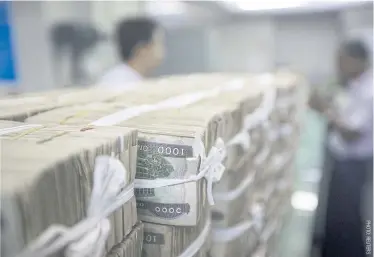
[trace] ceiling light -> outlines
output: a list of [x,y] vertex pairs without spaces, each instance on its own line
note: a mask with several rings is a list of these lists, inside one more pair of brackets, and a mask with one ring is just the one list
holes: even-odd
[[174,1],[176,0],[172,1],[146,1],[146,8],[147,12],[151,15],[174,15],[183,14],[186,12],[186,8],[185,3],[184,3],[180,1]]
[[308,4],[310,1],[295,0],[281,1],[254,1],[246,0],[248,1],[241,0],[243,1],[225,1],[227,5],[229,5],[233,6],[238,9],[245,11],[269,10],[291,8],[302,7]]
[[284,0],[280,1],[272,0],[264,0],[260,1],[248,0],[221,0],[221,3],[225,5],[226,7],[234,10],[249,11],[267,11],[274,10],[291,9],[318,8],[338,6],[346,6],[352,4],[358,4],[368,2],[372,2],[372,0],[337,0],[319,1],[313,0],[315,1],[307,0]]

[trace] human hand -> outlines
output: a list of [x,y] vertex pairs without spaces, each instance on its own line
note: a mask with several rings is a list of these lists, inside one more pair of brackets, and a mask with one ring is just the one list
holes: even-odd
[[309,106],[313,109],[321,113],[325,112],[329,107],[330,103],[330,101],[328,98],[321,95],[316,92],[315,92],[311,94],[309,101]]
[[329,108],[327,109],[323,112],[323,113],[328,121],[330,123],[331,123],[335,124],[338,120],[338,114],[334,109],[330,108]]

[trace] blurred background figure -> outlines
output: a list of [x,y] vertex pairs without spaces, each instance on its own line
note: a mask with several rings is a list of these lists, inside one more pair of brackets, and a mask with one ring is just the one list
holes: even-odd
[[[342,44],[338,54],[338,68],[341,82],[343,86],[339,95],[333,97],[335,101],[331,101],[331,97],[323,97],[315,93],[310,100],[311,107],[326,116],[330,127],[327,140],[327,163],[324,172],[330,173],[330,182],[328,187],[325,235],[322,245],[322,257],[338,256],[342,257],[365,256],[365,237],[363,213],[364,207],[374,201],[367,198],[364,204],[363,192],[365,182],[372,182],[373,166],[373,78],[369,52],[361,41],[350,41]],[[371,190],[366,196],[373,195]]]
[[85,65],[85,61],[90,52],[96,49],[96,46],[105,40],[105,35],[89,23],[62,22],[64,23],[58,23],[52,27],[51,33],[51,37],[53,44],[53,50],[55,62],[55,70],[58,70],[57,79],[63,83],[69,82],[76,86],[86,82],[89,77],[89,72]]
[[111,69],[103,76],[99,82],[100,85],[111,87],[115,87],[123,89],[130,88],[136,85],[132,82],[137,82],[146,76],[161,64],[164,56],[164,36],[163,31],[157,22],[149,18],[134,18],[123,20],[117,25],[115,39],[118,51],[122,63]]

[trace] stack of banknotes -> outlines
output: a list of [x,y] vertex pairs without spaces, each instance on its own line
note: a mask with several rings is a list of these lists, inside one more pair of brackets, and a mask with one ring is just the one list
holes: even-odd
[[[236,165],[231,167],[232,173],[226,173],[216,188],[217,202],[213,209],[213,218],[216,229],[213,234],[214,243],[211,252],[211,257],[238,256],[261,256],[260,252],[266,255],[263,249],[276,239],[283,223],[281,218],[288,209],[288,205],[292,189],[293,166],[299,131],[300,120],[303,114],[301,112],[306,104],[306,85],[302,79],[289,73],[278,73],[270,84],[275,92],[272,108],[265,119],[254,127],[251,137],[251,150],[244,154],[245,163],[236,162]],[[256,108],[251,114],[256,113]]]
[[69,106],[77,104],[86,104],[92,102],[110,100],[118,94],[116,91],[105,91],[97,88],[83,89],[76,88],[72,89],[66,89],[52,90],[39,93],[29,93],[21,94],[9,97],[0,97],[0,119],[4,120],[23,121],[27,118],[36,114],[56,108],[65,106]]
[[[94,177],[97,169],[108,166],[107,157],[118,160],[123,168],[122,177],[115,177],[121,185],[125,189],[134,182],[136,170],[137,146],[137,131],[130,128],[108,127],[100,127],[89,130],[84,130],[78,126],[55,126],[51,127],[6,121],[0,121],[1,145],[1,170],[2,182],[1,195],[2,207],[1,228],[2,252],[1,256],[17,256],[25,250],[28,244],[39,243],[38,237],[45,231],[53,225],[71,227],[87,217],[95,216],[98,208],[102,208],[101,203],[91,206]],[[111,254],[120,248],[129,247],[123,251],[137,253],[142,244],[143,232],[143,225],[138,222],[135,198],[132,188],[128,199],[107,218],[111,229],[105,244],[104,254],[110,252],[109,256],[125,256]],[[26,253],[20,256],[39,256]],[[106,183],[98,187],[106,187]],[[125,255],[134,257],[139,255]]]
[[[0,136],[3,140],[2,148],[12,149],[5,155],[8,165],[9,181],[15,181],[2,190],[1,196],[8,202],[8,223],[17,228],[9,230],[7,238],[12,242],[11,236],[23,239],[22,244],[9,248],[18,250],[23,249],[51,225],[58,224],[71,227],[89,215],[87,208],[90,204],[94,182],[95,157],[101,155],[119,159],[130,177],[126,180],[128,184],[135,181],[136,215],[134,201],[130,200],[108,217],[112,227],[106,241],[104,256],[200,257],[209,256],[248,256],[260,244],[263,231],[283,201],[287,201],[291,180],[290,171],[298,134],[298,123],[296,119],[299,103],[296,96],[304,83],[300,77],[288,72],[271,74],[252,75],[234,74],[201,74],[167,77],[139,83],[138,88],[128,92],[112,91],[105,92],[100,89],[86,89],[88,97],[84,98],[81,91],[45,93],[42,97],[51,107],[39,108],[37,103],[31,101],[27,111],[21,110],[17,112],[13,101],[37,96],[20,96],[0,101],[12,111],[5,115],[0,114],[0,119],[21,120],[26,123],[4,121],[0,123]],[[26,174],[24,181],[16,180],[14,169],[19,173]],[[272,202],[275,193],[282,197]]]

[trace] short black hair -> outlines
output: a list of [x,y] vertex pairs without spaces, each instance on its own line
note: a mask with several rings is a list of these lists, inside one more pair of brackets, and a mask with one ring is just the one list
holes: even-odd
[[370,58],[369,53],[369,51],[366,46],[362,41],[358,40],[349,40],[351,41],[344,42],[342,46],[345,53],[351,57],[367,62]]
[[116,28],[116,41],[119,53],[123,61],[128,61],[132,57],[133,51],[138,44],[146,44],[152,42],[154,32],[159,26],[157,22],[151,19],[147,18],[141,18],[137,17],[139,18],[126,19],[119,22]]

